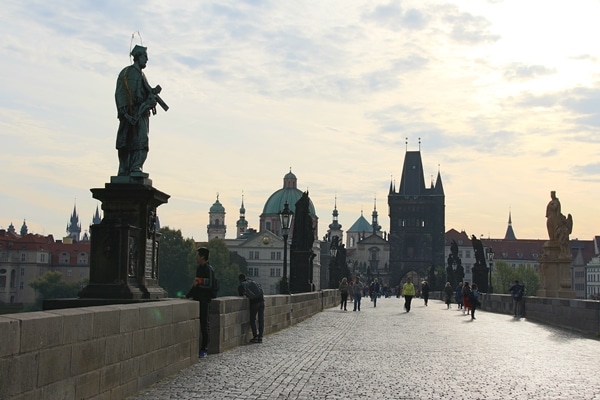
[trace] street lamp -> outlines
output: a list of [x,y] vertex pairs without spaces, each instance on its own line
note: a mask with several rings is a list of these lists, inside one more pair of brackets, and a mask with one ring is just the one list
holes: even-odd
[[281,281],[280,288],[280,294],[289,294],[289,286],[287,276],[287,243],[289,232],[291,225],[293,217],[293,212],[289,208],[287,200],[284,205],[284,209],[279,213],[280,220],[284,245],[283,268],[283,277]]
[[492,269],[494,257],[494,253],[492,248],[490,246],[487,250],[487,257],[489,264],[489,278],[488,291],[489,293],[493,293],[492,279]]
[[338,240],[339,240],[338,236],[333,236],[330,247],[330,260],[329,279],[330,283],[329,284],[330,289],[337,289],[337,277],[335,271],[337,263],[338,244]]

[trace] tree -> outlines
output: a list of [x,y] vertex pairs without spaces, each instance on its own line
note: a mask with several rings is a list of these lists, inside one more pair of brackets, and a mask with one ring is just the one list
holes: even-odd
[[209,261],[214,268],[215,274],[220,283],[220,287],[219,296],[237,296],[238,276],[246,270],[245,260],[234,252],[229,252],[228,248],[223,240],[214,238],[208,242],[198,243],[198,247],[206,247],[210,250]]
[[175,230],[163,226],[160,230],[161,235],[159,253],[159,285],[168,292],[168,296],[177,298],[186,294],[191,286],[195,275],[196,263],[195,259],[196,249],[195,242],[191,239],[184,239],[180,230]]
[[71,283],[62,281],[62,273],[55,271],[51,271],[46,273],[36,280],[29,283],[30,288],[31,287],[39,294],[36,298],[36,303],[28,310],[30,311],[41,310],[43,301],[48,299],[71,298],[75,298],[83,286],[85,282],[75,282]]
[[520,264],[517,268],[517,273],[519,282],[525,285],[525,296],[535,296],[540,286],[540,275],[533,267]]
[[538,272],[532,267],[521,264],[516,268],[514,268],[505,262],[501,261],[495,261],[492,276],[493,287],[495,292],[509,294],[508,290],[515,280],[519,280],[519,282],[525,285],[527,296],[535,296],[540,285],[540,277]]
[[508,293],[508,289],[515,279],[518,279],[515,269],[507,263],[503,261],[494,261],[492,276],[492,282],[495,293]]

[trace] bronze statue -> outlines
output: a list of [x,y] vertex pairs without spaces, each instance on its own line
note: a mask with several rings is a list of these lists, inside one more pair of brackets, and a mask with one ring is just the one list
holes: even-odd
[[119,126],[117,134],[116,145],[118,152],[119,163],[118,176],[148,177],[142,170],[149,148],[148,134],[149,130],[149,113],[156,114],[156,105],[159,104],[166,112],[169,108],[160,97],[161,88],[159,84],[155,88],[151,88],[142,70],[146,67],[148,59],[146,47],[136,45],[131,52],[133,59],[133,64],[124,68],[120,73],[117,80],[115,94],[115,100],[118,114]]

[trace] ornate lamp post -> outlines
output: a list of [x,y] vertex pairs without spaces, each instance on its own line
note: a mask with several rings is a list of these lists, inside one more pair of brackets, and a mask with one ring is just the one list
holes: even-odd
[[489,278],[488,291],[489,293],[493,293],[492,279],[492,269],[493,265],[494,255],[493,248],[489,247],[486,252],[487,253],[487,257],[489,264]]
[[338,287],[337,283],[337,279],[336,268],[337,264],[338,242],[338,236],[333,236],[330,247],[330,263],[329,274],[329,289],[335,289]]
[[287,243],[289,232],[291,225],[293,217],[293,212],[289,208],[287,200],[284,205],[284,208],[279,214],[281,226],[284,245],[283,266],[283,277],[281,281],[280,288],[280,294],[289,294],[289,285],[287,275]]

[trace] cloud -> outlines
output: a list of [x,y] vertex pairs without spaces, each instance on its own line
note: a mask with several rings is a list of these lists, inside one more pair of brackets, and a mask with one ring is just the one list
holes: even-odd
[[418,30],[422,29],[427,25],[428,19],[426,15],[422,11],[412,8],[405,11],[402,8],[400,2],[391,2],[387,4],[377,5],[372,11],[368,12],[363,15],[364,20],[385,28],[397,31],[404,29],[409,30]]
[[511,63],[505,67],[504,76],[507,80],[526,80],[533,79],[538,77],[547,75],[556,74],[557,72],[556,68],[548,68],[542,65],[528,65],[521,63]]
[[495,42],[500,39],[500,35],[491,33],[490,29],[491,25],[490,21],[484,17],[480,16],[476,16],[466,12],[456,12],[445,16],[445,20],[451,27],[450,36],[453,40],[463,44],[477,44]]

